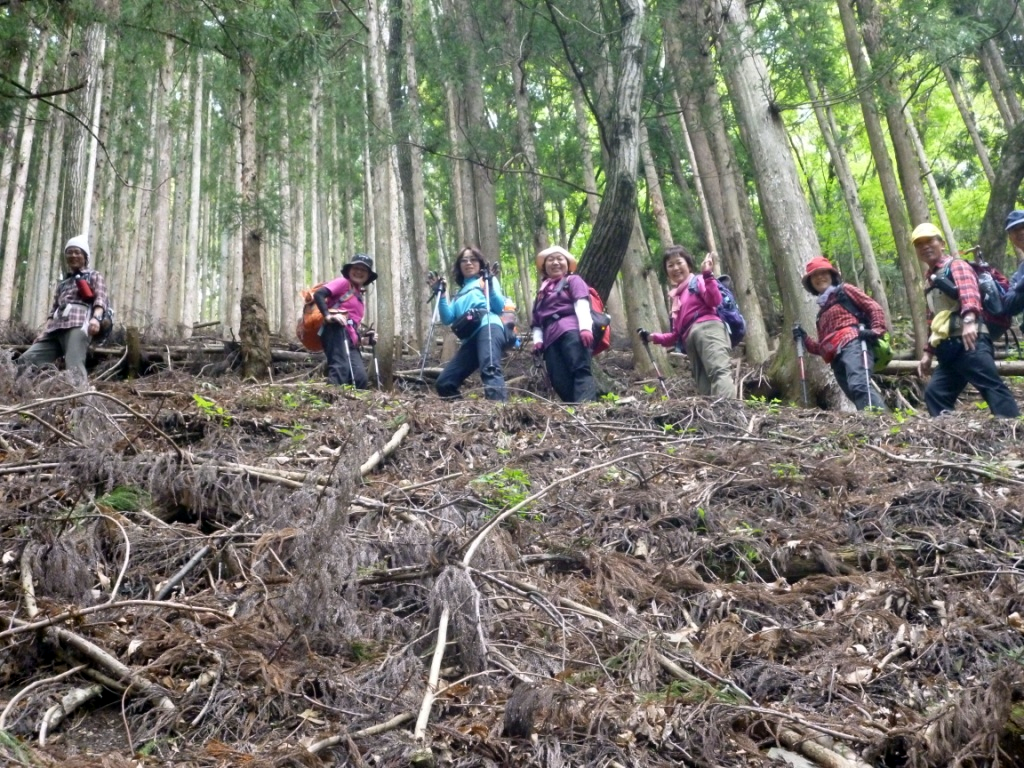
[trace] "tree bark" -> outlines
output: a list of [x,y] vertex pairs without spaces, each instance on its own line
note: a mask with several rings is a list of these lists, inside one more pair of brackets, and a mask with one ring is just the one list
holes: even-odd
[[988,149],[982,140],[973,111],[967,98],[960,87],[959,77],[955,75],[949,65],[941,66],[952,96],[970,137],[990,186],[994,179],[994,172],[989,155]]
[[1015,208],[1019,190],[1024,179],[1024,123],[1020,123],[1008,133],[1003,145],[998,165],[995,170],[995,178],[991,186],[991,192],[982,223],[980,238],[983,253],[992,255],[1005,253],[1007,240],[1004,228],[1005,217],[1009,211]]
[[199,54],[196,59],[195,89],[191,137],[191,158],[188,231],[186,245],[184,287],[181,316],[184,338],[191,337],[192,327],[198,318],[197,295],[199,288],[197,277],[200,233],[200,214],[202,171],[203,122],[202,118],[204,97],[203,82],[203,57]]
[[243,378],[265,379],[269,371],[271,360],[269,329],[265,303],[261,252],[262,228],[258,212],[260,197],[260,171],[255,130],[257,123],[255,61],[250,51],[242,50],[239,57],[240,75],[239,142],[241,153],[242,249],[242,284],[239,332]]
[[872,78],[870,67],[862,53],[860,36],[853,11],[852,0],[837,0],[848,53],[857,82],[861,110],[880,184],[893,237],[913,325],[917,357],[922,353],[928,332],[920,272],[917,259],[910,242],[910,229],[907,223],[906,213],[889,155],[875,101],[870,89]]

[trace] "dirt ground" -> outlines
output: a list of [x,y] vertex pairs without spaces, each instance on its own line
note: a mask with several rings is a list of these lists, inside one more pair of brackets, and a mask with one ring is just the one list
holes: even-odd
[[61,372],[20,377],[8,353],[0,352],[0,758],[10,765],[141,766],[848,766],[1024,766],[1024,454],[1021,421],[994,420],[974,401],[938,420],[902,408],[885,417],[809,410],[763,398],[721,403],[693,396],[688,372],[669,373],[669,399],[654,381],[637,381],[628,354],[612,351],[601,359],[617,395],[572,408],[552,401],[528,354],[513,355],[507,373],[515,395],[507,405],[483,401],[475,377],[462,401],[443,402],[412,373],[391,393],[328,387],[313,364],[281,366],[270,384],[204,374],[199,360],[129,381],[94,379],[95,391],[78,391]]

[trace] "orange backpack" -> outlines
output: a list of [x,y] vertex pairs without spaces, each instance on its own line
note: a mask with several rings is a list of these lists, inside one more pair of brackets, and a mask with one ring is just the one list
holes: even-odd
[[326,283],[320,283],[310,288],[300,291],[300,295],[304,303],[301,315],[296,324],[296,335],[301,344],[308,350],[314,352],[319,352],[323,350],[323,346],[320,334],[324,318],[313,298],[314,293]]

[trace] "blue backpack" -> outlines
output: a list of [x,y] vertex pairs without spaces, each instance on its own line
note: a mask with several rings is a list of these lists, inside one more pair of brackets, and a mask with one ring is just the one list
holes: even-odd
[[[731,345],[734,349],[743,341],[746,331],[745,319],[739,309],[735,296],[730,287],[731,279],[727,274],[715,278],[722,297],[722,302],[717,308],[717,314],[726,326],[729,334]],[[691,281],[690,290],[696,294],[695,281]]]

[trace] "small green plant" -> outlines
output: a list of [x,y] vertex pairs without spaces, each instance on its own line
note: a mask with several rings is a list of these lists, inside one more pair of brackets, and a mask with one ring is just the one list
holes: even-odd
[[657,387],[650,385],[644,384],[642,388],[645,394],[649,395],[653,394],[657,391]]
[[520,503],[529,495],[531,488],[531,482],[527,473],[521,470],[507,467],[496,472],[487,473],[477,478],[470,483],[488,506],[496,511],[513,506]]
[[766,408],[767,412],[774,415],[779,413],[781,409],[782,403],[781,399],[775,398],[769,400],[763,395],[751,395],[747,400],[753,405]]
[[97,505],[110,508],[119,512],[130,512],[137,511],[151,504],[151,497],[146,491],[132,486],[118,486],[96,500]]
[[218,421],[223,427],[229,427],[232,422],[232,416],[226,409],[219,405],[215,401],[206,398],[198,394],[193,394],[193,398],[197,406],[209,421]]
[[620,398],[616,393],[610,392],[603,395],[601,395],[600,399],[605,402],[608,402],[613,404],[618,402]]
[[772,472],[776,477],[788,479],[797,479],[802,477],[798,466],[791,463],[775,463],[769,465]]
[[275,431],[291,439],[293,443],[301,442],[305,438],[309,426],[298,422],[294,422],[290,427],[272,427]]

